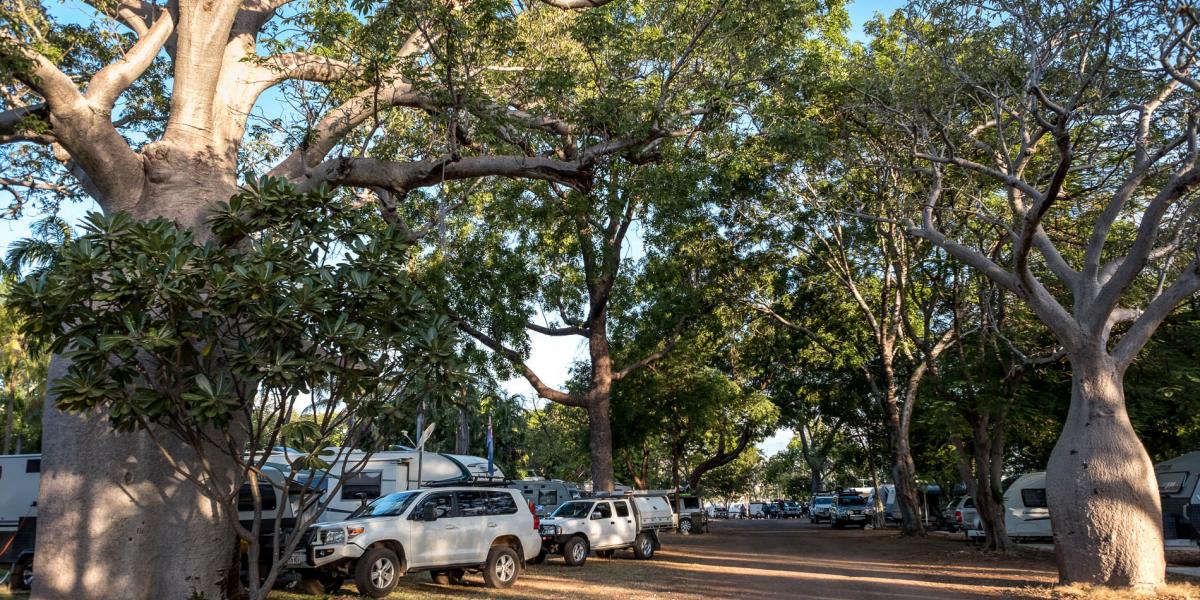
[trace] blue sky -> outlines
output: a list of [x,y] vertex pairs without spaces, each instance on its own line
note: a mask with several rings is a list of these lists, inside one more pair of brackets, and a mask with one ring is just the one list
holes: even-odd
[[[578,358],[584,356],[583,339],[575,337],[551,337],[532,333],[532,349],[528,363],[542,379],[553,385],[561,385],[566,381],[570,365]],[[854,28],[850,36],[855,39],[862,39],[862,25],[877,13],[889,13],[904,5],[902,1],[894,0],[855,1],[847,8]],[[29,236],[30,224],[41,215],[27,214],[17,220],[0,220],[0,250],[6,250],[13,241]],[[758,445],[765,454],[774,454],[785,447],[795,433],[789,430],[782,430]],[[64,204],[59,214],[71,222],[77,222],[86,212],[97,209],[93,203]],[[533,390],[522,377],[504,382],[503,386],[508,392],[533,397]],[[272,102],[270,96],[265,96],[255,111],[270,114],[278,108],[263,104]],[[640,245],[638,231],[631,229],[630,237],[627,241],[631,248]]]

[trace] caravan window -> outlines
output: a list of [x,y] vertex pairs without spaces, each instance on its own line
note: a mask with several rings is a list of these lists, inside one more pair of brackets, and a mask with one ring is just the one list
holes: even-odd
[[1025,507],[1030,508],[1045,508],[1048,506],[1046,496],[1046,490],[1043,488],[1027,488],[1021,490],[1022,501]]
[[367,499],[374,499],[381,496],[382,471],[378,470],[364,470],[346,480],[343,485],[341,492],[341,500]]
[[1156,474],[1160,494],[1176,494],[1182,491],[1184,484],[1187,479],[1187,472],[1170,472],[1168,473],[1160,473]]
[[[262,482],[260,481],[258,485],[262,511],[274,511],[277,507],[277,497],[273,486],[268,482]],[[254,511],[255,507],[252,488],[250,483],[246,483],[241,486],[238,493],[237,507],[238,511],[247,512]]]
[[26,473],[40,473],[40,459],[28,459],[26,465]]
[[540,489],[538,495],[538,499],[537,504],[543,505],[545,506],[558,504],[557,490],[553,489],[548,490],[544,489]]

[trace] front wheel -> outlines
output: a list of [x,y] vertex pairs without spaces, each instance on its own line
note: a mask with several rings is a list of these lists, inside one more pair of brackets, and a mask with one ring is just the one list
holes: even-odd
[[679,521],[678,529],[681,534],[688,535],[692,532],[692,523],[690,519],[685,519]]
[[507,588],[512,586],[519,574],[520,564],[516,551],[512,548],[507,546],[494,546],[489,553],[487,561],[483,574],[486,585],[492,588]]
[[638,534],[635,539],[633,548],[635,558],[641,560],[647,560],[652,558],[654,554],[654,541],[651,535],[644,532]]
[[582,566],[586,561],[589,551],[589,546],[587,541],[581,537],[576,536],[567,541],[563,546],[562,553],[566,564],[570,566]]
[[401,573],[400,561],[395,553],[388,548],[377,547],[368,550],[356,563],[354,577],[359,593],[375,598],[381,598],[387,596],[396,586]]

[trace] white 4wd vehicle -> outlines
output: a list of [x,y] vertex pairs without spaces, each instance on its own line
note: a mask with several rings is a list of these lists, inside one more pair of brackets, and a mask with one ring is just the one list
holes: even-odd
[[619,549],[632,548],[637,559],[649,559],[661,545],[657,532],[672,530],[677,526],[677,519],[665,496],[636,496],[628,494],[621,496],[574,500],[560,505],[550,517],[542,519],[540,529],[543,552],[535,560],[542,561],[549,552],[562,554],[566,563],[572,566],[583,565],[591,551],[596,551],[597,555],[606,558]]
[[474,487],[426,489],[399,492],[378,498],[354,513],[345,521],[315,524],[307,533],[305,548],[294,555],[288,566],[304,570],[306,579],[320,581],[327,592],[335,591],[344,579],[352,576],[361,594],[378,598],[389,594],[404,574],[415,571],[429,571],[436,583],[458,582],[466,572],[481,572],[489,587],[510,587],[529,559],[538,556],[542,546],[534,515],[518,490]]

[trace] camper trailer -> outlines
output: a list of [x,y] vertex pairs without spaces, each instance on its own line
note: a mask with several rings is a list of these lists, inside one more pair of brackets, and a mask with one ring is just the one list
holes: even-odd
[[520,480],[512,481],[507,487],[521,491],[525,500],[534,504],[536,513],[539,517],[549,516],[561,503],[581,498],[581,493],[578,485],[558,479],[548,479],[540,477],[526,477]]
[[1192,452],[1155,465],[1155,470],[1162,506],[1164,536],[1169,539],[1191,539],[1197,537],[1197,529],[1192,520],[1193,513],[1200,512],[1200,488],[1196,485],[1200,477],[1200,452]]
[[1003,496],[1005,509],[1005,525],[1009,537],[1018,542],[1030,540],[1052,538],[1052,531],[1046,493],[1046,472],[1036,472],[1019,477],[1008,487]]
[[[431,483],[445,484],[456,481],[468,481],[490,478],[502,483],[504,476],[497,466],[489,477],[487,470],[487,460],[477,457],[418,451],[405,447],[372,453],[369,457],[362,451],[331,447],[321,452],[319,456],[329,465],[322,473],[328,477],[314,476],[309,484],[324,490],[337,490],[318,521],[330,521],[343,519],[364,504],[378,497],[400,491],[415,489]],[[306,454],[287,448],[276,448],[268,459],[268,465],[290,465]],[[335,483],[347,473],[339,488]]]
[[36,454],[0,456],[0,564],[10,567],[12,589],[29,590],[32,583],[32,563],[36,522],[36,505],[40,479],[41,457]]

